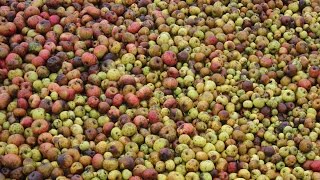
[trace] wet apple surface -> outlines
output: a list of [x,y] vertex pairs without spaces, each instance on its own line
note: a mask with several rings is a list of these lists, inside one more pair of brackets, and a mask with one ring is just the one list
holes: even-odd
[[241,179],[273,180],[291,179],[320,180],[320,21],[320,2],[316,0],[172,0],[36,0],[32,1],[0,0],[0,179],[27,179],[31,180],[58,179],[85,180],[89,179],[132,180],[185,180],[196,179],[211,180]]

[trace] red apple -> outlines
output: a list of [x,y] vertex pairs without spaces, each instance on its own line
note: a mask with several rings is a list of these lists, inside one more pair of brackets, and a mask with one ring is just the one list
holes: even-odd
[[227,170],[228,168],[228,173],[236,173],[238,170],[237,163],[235,162],[230,162],[229,161],[228,166]]
[[177,102],[175,98],[169,98],[166,100],[165,101],[163,104],[164,107],[169,108],[175,108],[177,106]]
[[310,89],[312,85],[310,80],[306,79],[302,79],[298,81],[298,85],[299,87],[303,87],[304,89],[309,90]]
[[145,100],[151,98],[153,94],[153,93],[152,89],[148,86],[143,86],[143,87],[139,89],[136,93],[137,97],[141,100]]
[[112,122],[108,122],[104,124],[103,127],[102,131],[105,135],[109,135],[114,126],[114,123]]
[[167,51],[163,53],[161,57],[164,63],[169,66],[175,66],[177,63],[177,58],[176,54],[172,51]]
[[72,101],[75,97],[75,90],[71,88],[65,86],[61,86],[58,92],[59,97],[64,100],[68,101]]
[[29,106],[32,108],[38,108],[41,100],[38,94],[32,94],[28,99]]
[[60,21],[60,17],[57,15],[51,15],[49,18],[50,23],[53,25],[58,24]]
[[22,63],[22,59],[18,54],[14,53],[9,53],[5,59],[6,64],[9,69],[15,69],[20,67]]
[[121,94],[117,94],[113,97],[112,101],[112,105],[117,106],[115,107],[119,107],[121,104],[122,106],[122,104],[124,100],[124,96]]
[[95,108],[97,107],[100,101],[99,98],[98,98],[95,96],[91,96],[87,99],[87,103],[90,107]]
[[150,123],[153,124],[159,122],[160,122],[161,118],[160,120],[161,117],[160,113],[158,111],[154,110],[150,110],[148,114],[148,118]]
[[32,59],[32,63],[35,67],[44,66],[46,63],[45,59],[44,59],[40,56],[38,56]]
[[178,70],[174,67],[169,67],[167,71],[168,78],[169,77],[176,78],[180,76],[178,75],[180,75]]
[[87,66],[91,66],[97,64],[97,60],[98,61],[96,56],[95,55],[88,52],[84,52],[86,53],[83,53],[81,57],[82,61],[83,64]]
[[24,117],[20,120],[20,124],[25,128],[31,127],[33,120],[30,116],[26,116]]
[[310,165],[310,169],[315,172],[320,172],[320,160],[314,160]]
[[138,22],[134,22],[130,24],[127,29],[128,31],[128,32],[132,33],[136,33],[140,30],[141,26],[142,25]]
[[85,87],[86,93],[86,94],[89,98],[91,96],[100,97],[101,93],[101,88],[95,85],[90,85]]
[[133,123],[139,128],[147,128],[149,123],[148,124],[148,119],[145,117],[141,115],[136,116],[133,120]]
[[128,105],[128,106],[133,107],[137,107],[140,103],[140,101],[137,96],[132,93],[127,93],[129,94],[126,94],[124,98],[125,100]]
[[92,158],[91,163],[92,161],[92,166],[96,169],[100,169],[102,166],[104,159],[103,155],[96,153],[98,154],[95,154]]
[[22,98],[18,98],[17,102],[17,106],[20,108],[22,108],[26,110],[29,106],[28,101],[26,99]]
[[21,156],[19,156],[15,154],[7,154],[2,157],[1,158],[1,162],[3,166],[8,168],[13,169],[20,167],[22,163],[22,161],[20,157]]
[[10,95],[7,93],[0,93],[0,110],[6,109],[8,105],[11,101]]
[[260,60],[260,64],[263,68],[264,67],[268,68],[272,66],[273,62],[273,60],[269,58],[265,57],[262,57]]
[[114,96],[118,93],[118,89],[115,87],[111,87],[113,86],[109,87],[108,87],[105,92],[106,97],[109,98],[114,98]]
[[183,123],[183,124],[179,126],[177,130],[178,134],[182,135],[181,134],[193,135],[193,134],[195,131],[195,127],[190,123]]
[[218,41],[218,39],[213,35],[211,35],[205,38],[205,44],[208,45],[215,45]]
[[46,120],[40,119],[36,119],[38,120],[33,121],[31,125],[32,130],[34,134],[39,135],[42,133],[47,132],[49,129],[49,124]]

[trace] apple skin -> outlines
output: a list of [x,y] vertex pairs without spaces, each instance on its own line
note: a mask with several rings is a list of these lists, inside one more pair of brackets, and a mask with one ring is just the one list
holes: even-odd
[[190,123],[183,123],[183,124],[179,126],[177,130],[178,134],[186,134],[191,135],[195,133],[195,127]]
[[64,86],[61,86],[58,92],[59,97],[64,100],[67,101],[68,101],[69,98],[68,87]]
[[51,100],[47,99],[42,99],[40,102],[39,107],[45,109],[46,112],[51,112],[52,107],[52,103],[53,104]]
[[10,178],[13,179],[23,179],[24,178],[23,167],[19,167],[15,169],[10,172]]
[[122,104],[124,100],[124,96],[121,94],[117,94],[113,97],[112,101],[112,105],[113,105],[117,107],[118,107]]
[[117,96],[118,93],[118,89],[115,87],[108,87],[105,92],[106,97],[109,98],[114,98],[116,94]]
[[51,57],[51,52],[50,51],[46,49],[42,49],[39,53],[39,58],[40,56],[43,60],[47,61],[45,60],[49,59],[50,55]]
[[45,59],[41,58],[43,57],[38,56],[32,59],[32,63],[35,67],[44,66],[46,63]]
[[164,127],[164,124],[161,122],[157,122],[153,124],[151,124],[150,128],[150,132],[153,134],[159,134],[160,130]]
[[75,96],[75,94],[76,94],[74,89],[70,88],[68,90],[68,101],[70,101],[74,100]]
[[303,87],[304,89],[309,90],[310,89],[312,85],[310,81],[311,80],[306,79],[302,79],[298,81],[298,85],[299,87]]
[[0,141],[2,142],[6,142],[8,139],[10,135],[9,130],[2,130],[0,133]]
[[108,122],[104,124],[103,127],[102,131],[105,135],[109,136],[107,135],[110,135],[112,128],[113,130],[114,124],[113,122]]
[[314,162],[312,160],[308,160],[304,162],[302,166],[304,169],[309,170],[311,169],[311,164]]
[[7,108],[8,104],[11,102],[11,98],[9,94],[7,93],[0,93],[0,110],[2,110],[6,108]]
[[38,15],[34,15],[30,17],[29,17],[26,22],[27,22],[27,25],[31,28],[35,29],[38,23],[42,20],[44,19],[40,16]]
[[34,180],[43,179],[43,175],[39,172],[38,171],[35,171],[31,172],[28,176],[28,180]]
[[96,96],[94,97],[99,97],[101,93],[101,88],[95,85],[90,85],[85,87],[87,97]]
[[130,43],[126,45],[126,49],[128,53],[135,54],[137,54],[137,50],[138,52],[137,47],[134,43]]
[[52,142],[52,140],[53,136],[49,133],[47,132],[45,132],[39,135],[37,140],[38,144],[41,144],[47,142]]
[[28,102],[30,107],[34,109],[34,108],[38,108],[41,100],[39,96],[40,95],[34,94],[33,94],[29,97]]
[[8,69],[12,69],[12,70],[20,67],[22,62],[22,60],[20,56],[18,54],[14,53],[9,53],[5,59],[6,64],[8,68]]
[[320,74],[320,67],[314,65],[310,67],[308,72],[310,77],[315,78],[317,78]]
[[100,102],[99,102],[98,106],[98,110],[99,112],[104,114],[108,112],[107,111],[110,109],[110,105],[106,102],[102,102],[104,101]]
[[25,128],[31,127],[32,123],[33,123],[33,119],[29,116],[26,116],[22,118],[20,122],[21,125]]
[[229,177],[228,173],[224,171],[220,171],[219,174],[219,178],[222,180],[228,180],[229,178]]
[[131,180],[142,180],[142,178],[138,176],[132,176],[128,179]]
[[32,137],[34,136],[30,137],[27,137],[26,139],[26,143],[31,146],[34,146],[36,143],[36,137]]
[[41,20],[36,26],[36,31],[43,34],[49,32],[51,28],[51,24],[50,21],[43,19],[45,20]]
[[166,100],[165,101],[163,104],[163,106],[170,109],[171,108],[176,108],[177,104],[177,103],[176,99],[172,98],[169,98]]
[[13,21],[13,23],[17,26],[15,27],[19,30],[22,30],[24,26],[25,28],[26,26],[26,24],[24,16],[23,17],[20,13],[18,16],[18,12],[16,16]]
[[137,97],[141,100],[146,100],[151,98],[153,93],[150,87],[146,86],[143,86],[143,87],[139,89],[136,93]]
[[148,169],[144,166],[145,165],[139,164],[137,165],[136,165],[132,171],[133,175],[134,176],[138,176],[142,177],[142,175],[144,171],[144,170]]
[[93,54],[99,59],[103,58],[103,57],[106,53],[108,50],[108,48],[104,45],[99,45],[95,47],[93,51]]
[[89,128],[85,130],[85,136],[87,139],[91,141],[95,139],[98,133],[97,129],[93,128]]
[[210,68],[212,72],[217,73],[221,71],[221,69],[222,65],[220,61],[216,59],[213,59],[211,62]]
[[50,23],[52,26],[58,24],[60,21],[60,17],[57,15],[51,15],[49,18]]
[[98,107],[99,102],[100,102],[98,98],[95,96],[90,96],[87,101],[87,103],[90,107],[94,108]]
[[126,102],[129,106],[130,107],[137,107],[139,105],[140,101],[137,96],[132,93],[127,93],[129,94],[126,94],[124,98]]
[[161,116],[159,112],[155,110],[151,110],[148,112],[148,116],[147,116],[149,120],[150,123],[153,124],[159,122],[160,122],[160,120]]
[[19,134],[14,134],[9,136],[7,141],[9,145],[10,144],[14,144],[18,147],[23,144],[25,143],[25,137],[23,135]]
[[60,90],[60,85],[59,85],[56,83],[52,82],[48,84],[48,87],[47,87],[50,92],[59,92]]
[[19,108],[28,109],[29,105],[27,100],[24,98],[19,98],[17,101],[17,105]]
[[238,169],[237,164],[236,162],[229,162],[228,165],[228,173],[236,173]]
[[149,123],[148,119],[145,117],[141,115],[136,116],[133,120],[133,123],[139,128],[147,128]]
[[127,31],[128,29],[128,32],[132,33],[136,33],[140,30],[141,26],[142,25],[138,22],[134,22],[129,25]]
[[63,111],[66,104],[67,103],[63,100],[59,100],[55,101],[52,105],[52,108],[51,109],[52,113],[57,114],[58,114]]
[[165,88],[173,90],[177,88],[178,86],[178,82],[175,78],[171,77],[168,77],[164,79],[162,83]]
[[153,180],[157,180],[158,173],[155,169],[151,168],[144,170],[142,174],[143,179]]
[[46,120],[40,119],[36,119],[38,120],[33,121],[31,125],[32,130],[34,134],[39,135],[43,133],[48,131],[49,129],[49,124]]
[[262,57],[260,60],[260,64],[263,68],[264,67],[268,68],[272,66],[273,62],[273,60],[269,58],[265,57]]
[[22,161],[20,157],[21,156],[19,156],[15,154],[7,154],[5,155],[1,158],[1,162],[3,166],[8,168],[13,169],[20,167],[22,163]]
[[92,161],[92,166],[96,169],[101,169],[104,159],[103,155],[99,154],[95,154],[92,158],[91,163]]
[[109,113],[107,113],[109,118],[114,122],[116,122],[120,115],[120,110],[115,108],[111,108],[108,112]]
[[171,51],[167,51],[163,53],[161,57],[161,58],[166,65],[171,66],[175,66],[177,63],[177,57],[175,53]]
[[38,8],[34,6],[29,6],[24,9],[24,14],[25,18],[28,18],[34,15],[39,15],[40,13],[40,12],[39,8]]
[[167,73],[168,77],[177,78],[178,78],[180,74],[178,70],[174,67],[169,67],[167,71]]
[[42,155],[45,157],[50,161],[55,161],[60,153],[61,153],[59,149],[54,147],[49,149]]
[[12,80],[12,84],[14,84],[19,86],[22,85],[20,84],[24,82],[24,78],[20,77],[14,77]]
[[96,65],[98,60],[97,57],[95,55],[88,52],[84,52],[86,53],[83,53],[81,57],[82,61],[83,64],[90,67],[91,66],[95,65],[95,63]]
[[315,161],[311,162],[310,167],[311,170],[315,172],[320,172],[320,160],[313,160]]
[[216,45],[218,41],[218,39],[213,35],[209,36],[205,39],[205,44],[208,45]]
[[129,85],[136,85],[136,81],[134,77],[131,75],[122,75],[119,80],[118,82],[119,86],[124,87],[122,86]]
[[31,92],[31,95],[27,96],[28,99],[32,94],[32,86],[31,82],[22,82],[20,85],[20,89],[23,90],[27,90]]
[[61,168],[67,168],[71,167],[72,163],[73,163],[73,159],[71,155],[67,154],[62,154],[58,156],[57,161],[58,163]]

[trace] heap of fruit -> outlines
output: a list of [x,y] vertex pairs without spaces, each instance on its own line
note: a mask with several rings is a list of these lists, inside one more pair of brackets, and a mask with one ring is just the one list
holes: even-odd
[[35,0],[31,1],[11,0],[0,0],[0,178],[38,180],[47,179],[96,180],[100,179],[121,180],[155,180],[194,180],[229,179],[246,180],[253,179],[302,180],[320,179],[320,4],[318,0],[116,0]]

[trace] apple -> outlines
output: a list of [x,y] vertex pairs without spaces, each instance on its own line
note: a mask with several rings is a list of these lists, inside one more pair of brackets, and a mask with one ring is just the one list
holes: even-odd
[[48,131],[50,126],[49,127],[49,123],[46,120],[42,119],[35,119],[32,123],[31,125],[32,131],[34,134],[39,135]]

